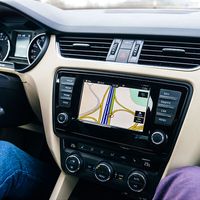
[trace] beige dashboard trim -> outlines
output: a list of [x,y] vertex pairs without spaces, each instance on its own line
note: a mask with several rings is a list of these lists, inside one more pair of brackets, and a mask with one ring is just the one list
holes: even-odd
[[58,179],[53,191],[51,195],[50,200],[66,200],[68,199],[70,195],[77,183],[78,179],[74,178],[70,177],[72,176],[67,175],[63,172],[62,171]]
[[[64,68],[97,70],[130,74],[134,74],[136,76],[143,76],[184,81],[190,82],[194,89],[194,91],[192,99],[178,139],[171,158],[165,171],[163,177],[171,170],[178,167],[194,165],[199,164],[200,140],[199,118],[200,106],[200,70],[192,71],[176,71],[168,69],[163,69],[145,66],[141,65],[106,62],[63,58],[58,53],[56,49],[56,39],[54,35],[50,37],[50,43],[47,51],[42,60],[38,64],[37,66],[30,71],[23,74],[17,73],[21,78],[24,84],[27,95],[32,106],[35,112],[43,121],[47,142],[53,156],[60,167],[60,153],[59,138],[53,133],[52,118],[52,102],[53,82],[55,73],[60,67]],[[7,71],[15,74],[14,70],[0,69],[0,71]],[[56,190],[61,190],[59,183]],[[68,183],[69,185],[73,178]]]

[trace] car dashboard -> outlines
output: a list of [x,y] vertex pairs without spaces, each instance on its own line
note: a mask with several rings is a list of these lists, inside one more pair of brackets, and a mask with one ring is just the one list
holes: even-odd
[[[198,165],[200,137],[198,131],[199,124],[198,120],[200,93],[199,87],[200,42],[198,21],[199,11],[193,10],[139,10],[128,9],[70,10],[64,11],[52,6],[32,1],[0,1],[0,73],[14,74],[20,78],[32,109],[44,126],[47,143],[56,162],[62,171],[50,199],[68,199],[79,178],[93,182],[124,192],[131,199],[151,199],[160,180],[166,176],[173,169],[185,166]],[[45,8],[47,12],[42,12]]]
[[31,21],[25,18],[14,12],[11,17],[9,12],[2,15],[1,20],[0,39],[1,43],[0,42],[1,49],[0,56],[1,66],[8,68],[14,69],[18,71],[24,71],[29,66],[33,63],[40,53],[44,45],[44,52],[47,47],[48,43],[48,39],[44,29],[40,27]]

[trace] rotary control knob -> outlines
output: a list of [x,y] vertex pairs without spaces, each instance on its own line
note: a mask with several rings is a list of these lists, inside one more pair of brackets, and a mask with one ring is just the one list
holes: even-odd
[[69,117],[67,113],[59,113],[57,116],[57,122],[60,124],[65,124],[69,121]]
[[82,165],[82,159],[79,155],[75,154],[71,154],[73,155],[68,156],[65,161],[65,165],[68,171],[72,173],[75,173],[79,171]]
[[159,131],[155,131],[151,136],[151,141],[153,144],[159,146],[157,145],[161,145],[165,143],[167,138],[166,134],[164,134],[164,133]]
[[127,183],[129,188],[133,191],[135,192],[139,192],[138,193],[143,191],[145,189],[146,185],[146,178],[145,174],[139,171],[135,171],[131,173],[128,177]]
[[102,162],[98,164],[95,169],[95,176],[97,179],[98,180],[101,182],[105,182],[109,181],[112,177],[113,173],[113,169],[111,165],[105,162]]

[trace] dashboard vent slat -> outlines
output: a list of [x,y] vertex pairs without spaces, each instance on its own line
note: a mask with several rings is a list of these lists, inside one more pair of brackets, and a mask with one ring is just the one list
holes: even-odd
[[151,65],[161,66],[166,67],[189,68],[197,67],[200,63],[200,41],[193,38],[180,38],[174,38],[171,40],[165,40],[165,37],[164,39],[154,40],[144,40],[144,42],[139,59],[138,64]]
[[57,41],[59,45],[59,51],[60,49],[61,56],[68,58],[88,59],[93,60],[100,60],[105,61],[111,45],[113,40],[112,38],[108,38],[91,36],[57,36]]

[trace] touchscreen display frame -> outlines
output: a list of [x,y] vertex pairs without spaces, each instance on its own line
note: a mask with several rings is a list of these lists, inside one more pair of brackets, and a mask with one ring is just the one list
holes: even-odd
[[[123,145],[130,147],[149,148],[149,137],[155,130],[160,130],[171,135],[175,134],[180,121],[183,119],[183,109],[187,99],[191,94],[192,89],[190,85],[182,82],[163,80],[147,77],[138,77],[128,74],[123,74],[99,72],[80,70],[64,69],[60,68],[57,72],[55,76],[53,103],[53,116],[54,124],[53,122],[54,131],[57,136],[65,137],[67,136],[71,137],[90,138],[97,140],[105,141],[114,143],[118,145]],[[84,80],[88,80],[102,84],[106,83],[115,86],[121,86],[133,88],[146,89],[150,89],[149,109],[147,109],[145,123],[143,132],[139,132],[112,126],[101,126],[83,122],[78,119],[79,111],[81,102]],[[182,94],[175,118],[171,126],[167,126],[159,125],[155,123],[156,110],[160,91],[160,89],[168,89],[180,91]],[[63,77],[73,77],[75,80],[71,94],[69,107],[64,106],[59,102],[61,101],[60,97],[62,86],[59,80]],[[67,113],[68,117],[68,122],[65,124],[58,123],[57,117],[61,113]]]
[[79,112],[78,116],[78,120],[84,123],[92,124],[98,126],[102,126],[112,128],[117,128],[121,129],[134,131],[140,133],[144,132],[144,128],[146,119],[146,113],[149,106],[150,92],[150,88],[144,88],[136,86],[127,86],[123,84],[112,84],[105,82],[94,81],[88,80],[83,80],[82,92],[81,94]]

